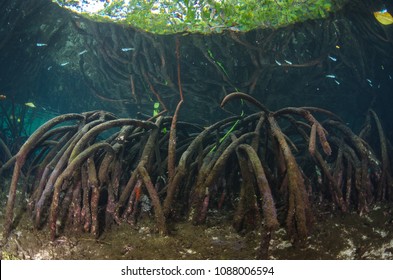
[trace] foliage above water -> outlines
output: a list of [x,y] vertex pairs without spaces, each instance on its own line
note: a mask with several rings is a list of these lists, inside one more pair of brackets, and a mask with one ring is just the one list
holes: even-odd
[[61,6],[94,20],[99,21],[119,22],[146,31],[158,34],[170,34],[182,32],[197,33],[217,33],[227,30],[244,32],[257,28],[276,28],[310,19],[324,18],[331,12],[338,10],[348,0],[193,0],[105,0],[52,0]]

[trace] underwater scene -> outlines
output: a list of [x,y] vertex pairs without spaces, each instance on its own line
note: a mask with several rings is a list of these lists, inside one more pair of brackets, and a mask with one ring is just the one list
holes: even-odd
[[300,259],[373,259],[380,260],[393,259],[393,73],[393,2],[386,0],[152,0],[86,0],[82,1],[50,0],[1,0],[0,7],[0,207],[1,259],[191,259],[268,259],[277,260]]

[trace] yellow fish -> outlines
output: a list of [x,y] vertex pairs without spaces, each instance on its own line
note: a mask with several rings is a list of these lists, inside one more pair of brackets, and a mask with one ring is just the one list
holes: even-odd
[[379,22],[384,25],[388,25],[393,24],[393,18],[391,14],[385,9],[380,11],[374,12],[374,16],[378,21]]
[[35,104],[32,102],[27,102],[29,103],[25,103],[25,105],[31,108],[36,108]]

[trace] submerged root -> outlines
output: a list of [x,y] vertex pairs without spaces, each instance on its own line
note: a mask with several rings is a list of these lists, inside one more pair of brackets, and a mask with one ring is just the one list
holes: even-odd
[[[65,229],[70,227],[93,234],[96,238],[114,223],[128,222],[134,225],[143,217],[154,217],[157,233],[168,234],[168,223],[187,216],[193,224],[205,223],[211,209],[234,209],[233,224],[238,231],[262,228],[261,256],[267,257],[269,239],[274,238],[274,231],[281,226],[285,226],[291,240],[302,243],[307,237],[313,224],[312,203],[314,196],[330,200],[344,212],[354,208],[363,213],[376,200],[391,198],[391,169],[383,130],[375,113],[370,113],[374,118],[380,138],[381,162],[366,142],[354,133],[332,113],[316,108],[286,108],[272,113],[252,97],[243,93],[236,92],[223,99],[222,106],[238,98],[251,102],[262,111],[248,116],[227,118],[202,130],[195,126],[159,116],[155,122],[118,118],[106,112],[93,112],[60,116],[46,123],[35,132],[17,154],[7,207],[4,236],[5,240],[14,226],[13,215],[17,185],[22,168],[28,175],[24,194],[29,201],[28,209],[34,217],[36,228],[49,224],[52,240]],[[313,116],[314,111],[333,119],[320,122]],[[176,123],[176,133],[169,136],[164,128],[168,129]],[[26,161],[33,162],[39,168],[25,167]],[[286,219],[279,218],[284,210]],[[169,145],[169,141],[176,141],[177,145]],[[302,122],[304,118],[309,124]]]

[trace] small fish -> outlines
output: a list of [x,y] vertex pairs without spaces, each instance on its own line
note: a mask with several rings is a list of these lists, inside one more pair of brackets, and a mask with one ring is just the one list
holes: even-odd
[[390,74],[389,77],[390,81],[392,78],[392,76]]
[[4,95],[0,95],[0,100],[5,100],[6,98],[6,96]]
[[45,43],[37,43],[36,46],[39,47],[44,47],[48,45]]
[[78,53],[79,56],[84,54],[88,52],[86,49]]
[[52,66],[49,66],[47,69],[48,71],[52,69]]
[[340,82],[335,79],[334,80],[337,85],[340,85]]
[[334,79],[337,77],[335,75],[329,74],[327,75],[325,75],[325,77]]
[[283,65],[279,62],[280,61],[275,60],[276,64],[279,66]]
[[135,48],[123,48],[121,49],[123,52],[127,52],[135,50]]
[[32,102],[28,102],[24,104],[27,105],[25,106],[32,108],[36,108],[35,104]]
[[370,86],[372,87],[373,85],[372,86],[372,81],[370,79],[366,79]]
[[68,62],[63,62],[65,63],[61,63],[60,66],[63,66],[61,67],[68,65],[70,63]]
[[337,58],[333,57],[329,55],[328,58],[335,62],[337,61]]
[[340,46],[338,45],[334,46],[337,48],[335,49],[340,49]]
[[287,64],[292,65],[292,62],[287,60],[284,60]]
[[382,65],[381,64],[381,69],[384,70],[384,66]]

